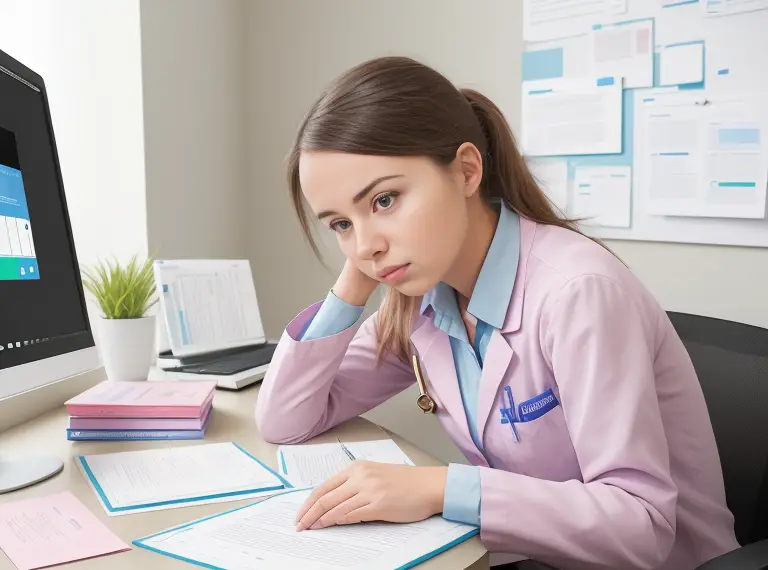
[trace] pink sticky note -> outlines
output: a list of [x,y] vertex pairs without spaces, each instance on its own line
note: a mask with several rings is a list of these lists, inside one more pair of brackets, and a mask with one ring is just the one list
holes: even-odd
[[108,554],[130,550],[129,546],[116,536],[69,491],[58,494],[0,505],[0,547],[19,570],[31,570]]

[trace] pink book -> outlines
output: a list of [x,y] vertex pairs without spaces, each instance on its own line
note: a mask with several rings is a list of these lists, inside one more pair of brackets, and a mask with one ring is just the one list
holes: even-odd
[[135,382],[115,382],[105,381],[76,396],[65,403],[70,416],[112,418],[200,418],[206,408],[212,401],[216,385],[215,381],[157,381]]
[[107,417],[70,417],[69,429],[86,430],[197,430],[202,429],[212,409],[210,402],[200,418],[129,418]]

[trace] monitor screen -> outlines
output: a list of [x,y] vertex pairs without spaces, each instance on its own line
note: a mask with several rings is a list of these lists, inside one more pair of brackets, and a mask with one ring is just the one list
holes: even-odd
[[92,346],[93,341],[83,296],[80,274],[74,248],[44,86],[9,69],[0,61],[0,370],[14,366]]

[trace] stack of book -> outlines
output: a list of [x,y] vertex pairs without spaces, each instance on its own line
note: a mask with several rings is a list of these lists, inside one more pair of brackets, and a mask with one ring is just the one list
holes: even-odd
[[210,381],[189,382],[175,381],[151,382],[105,382],[101,383],[64,403],[70,416],[66,439],[72,441],[147,440],[176,440],[203,439],[213,410],[213,397],[217,383]]

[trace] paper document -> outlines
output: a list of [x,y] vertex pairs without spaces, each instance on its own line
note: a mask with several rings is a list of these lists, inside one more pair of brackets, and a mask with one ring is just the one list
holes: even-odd
[[[295,487],[305,487],[316,486],[352,463],[353,459],[348,456],[339,443],[329,443],[327,444],[317,444],[282,446],[278,447],[278,463],[281,472]],[[385,463],[412,465],[414,464],[392,439],[371,441],[344,443],[356,460],[364,460]]]
[[0,505],[0,547],[19,570],[30,570],[130,550],[130,546],[124,543],[105,526],[69,491],[58,494],[8,503]]
[[233,443],[209,444],[83,456],[77,458],[78,465],[109,515],[115,515],[264,496],[291,486],[285,479]]
[[621,81],[613,78],[581,79],[559,79],[523,82],[522,109],[522,145],[525,156],[545,156],[599,154],[619,154],[622,150],[622,92]]
[[568,205],[568,170],[566,161],[561,159],[547,159],[527,158],[526,161],[530,170],[540,187],[557,208],[566,214]]
[[248,260],[159,260],[154,263],[155,278],[161,293],[161,303],[171,348],[175,356],[184,356],[266,342],[250,266]]
[[523,37],[525,41],[533,42],[554,39],[576,35],[587,32],[593,24],[605,19],[606,16],[625,13],[627,8],[625,0],[523,0]]
[[684,42],[686,43],[673,44],[665,46],[659,52],[659,84],[663,86],[682,85],[702,82],[704,78],[704,42]]
[[631,220],[631,194],[632,178],[631,167],[617,167],[597,166],[593,167],[577,166],[574,172],[574,192],[571,216],[578,218],[585,218],[582,224],[596,226],[629,228]]
[[594,27],[591,37],[593,76],[598,77],[624,77],[623,88],[630,88],[649,87],[653,86],[653,39],[654,35],[653,18],[630,22],[622,22],[614,24],[599,24]]
[[765,218],[766,188],[768,181],[768,149],[766,142],[768,119],[764,106],[765,95],[750,95],[730,100],[701,100],[700,96],[682,93],[648,97],[645,104],[645,155],[648,204],[648,213],[657,215],[696,216],[734,218]]
[[723,16],[760,10],[768,9],[768,0],[703,0],[704,12],[705,16]]
[[295,514],[309,495],[309,490],[284,492],[257,503],[134,541],[135,545],[203,566],[233,570],[260,570],[298,568],[313,570],[349,569],[386,570],[408,567],[415,561],[422,561],[477,534],[478,528],[435,517],[416,523],[403,524],[383,523],[368,523],[297,532],[295,528]]

